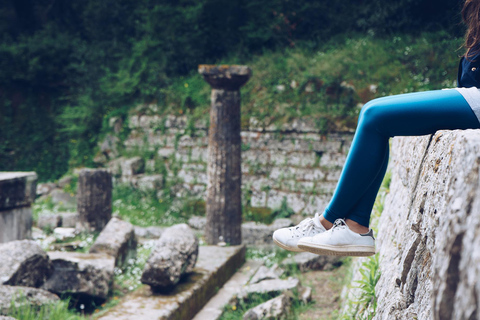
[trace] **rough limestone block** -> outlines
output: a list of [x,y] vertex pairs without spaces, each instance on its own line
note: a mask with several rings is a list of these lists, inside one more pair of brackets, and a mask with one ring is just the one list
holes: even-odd
[[341,265],[342,263],[342,258],[337,256],[322,256],[318,255],[308,252],[301,252],[283,260],[281,264],[284,266],[297,267],[302,272],[310,270],[331,270]]
[[188,225],[193,228],[199,230],[204,230],[206,223],[206,217],[196,216],[192,216],[188,221]]
[[79,217],[78,213],[74,212],[62,212],[58,214],[61,215],[62,219],[62,223],[61,226],[65,228],[75,228],[78,221],[79,221]]
[[41,288],[60,295],[67,294],[78,297],[83,296],[87,296],[93,299],[101,301],[106,299],[113,284],[113,280],[115,264],[115,259],[109,255],[105,254],[88,254],[73,252],[49,252],[48,255],[54,266],[54,273]]
[[35,287],[41,286],[52,273],[52,264],[47,255],[38,244],[31,240],[22,240],[20,241],[12,241],[4,244],[0,244],[0,284],[7,285]]
[[49,195],[52,202],[54,204],[66,209],[74,209],[76,205],[75,197],[61,189],[56,188],[51,191]]
[[145,165],[145,161],[140,157],[132,157],[134,158],[125,159],[121,164],[122,177],[123,176],[130,176],[138,174],[143,173],[143,172]]
[[277,264],[275,264],[270,268],[265,267],[267,266],[261,266],[249,281],[249,284],[254,284],[260,282],[264,280],[279,279],[279,278],[284,272],[285,271],[280,268],[279,268]]
[[161,237],[156,243],[145,266],[141,279],[142,283],[150,285],[153,291],[157,291],[168,290],[178,283],[183,275],[192,271],[197,259],[198,253],[198,240],[191,229],[185,224],[180,224],[169,228],[164,231]]
[[275,298],[269,300],[253,308],[248,310],[243,316],[243,320],[250,320],[273,319],[281,319],[287,316],[290,310],[291,300],[286,294],[282,294]]
[[35,172],[0,172],[0,211],[13,208],[27,206],[31,205],[34,201],[36,196],[36,188],[37,176]]
[[242,288],[237,295],[237,299],[243,299],[254,293],[264,294],[268,293],[269,294],[280,292],[298,290],[300,287],[300,282],[297,278],[293,278],[289,278],[284,280],[278,279],[264,280],[258,283],[248,285]]
[[131,224],[116,217],[113,217],[104,228],[88,252],[93,253],[105,253],[115,257],[115,266],[123,266],[128,260],[136,257],[136,251],[137,241],[134,229]]
[[259,223],[253,222],[247,222],[242,224],[242,243],[249,245],[259,245],[272,244],[272,235],[274,231],[280,228],[288,227],[293,225],[293,223],[290,219],[284,218],[276,219],[271,225],[267,225]]
[[77,201],[77,207],[79,215],[79,229],[94,230],[101,231],[111,218],[112,208],[112,179],[111,175],[107,170],[101,169],[82,169],[79,174],[78,182]]
[[138,237],[143,238],[152,239],[156,239],[160,238],[163,232],[166,228],[164,227],[155,226],[145,227],[134,226],[135,235]]
[[[19,286],[0,285],[0,314],[8,314],[12,301],[17,308],[26,305],[30,305],[41,306],[47,304],[51,304],[59,301],[59,297],[45,290],[34,288]],[[5,319],[15,319],[13,318],[4,318]],[[2,319],[1,315],[0,319]]]
[[62,225],[62,216],[59,214],[40,214],[38,217],[37,223],[37,227],[41,229],[49,229],[53,230],[54,228],[61,227]]
[[27,206],[27,207],[8,209],[0,212],[0,243],[5,243],[9,241],[28,239],[31,238],[31,231],[33,222],[32,215],[32,211],[31,207]]

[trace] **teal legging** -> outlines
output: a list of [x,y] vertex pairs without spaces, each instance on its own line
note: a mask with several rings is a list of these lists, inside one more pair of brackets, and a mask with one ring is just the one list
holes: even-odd
[[405,94],[385,97],[373,100],[364,105],[360,113],[356,132],[336,189],[332,198],[324,213],[324,217],[332,223],[339,218],[348,218],[364,226],[369,226],[370,216],[376,197],[387,168],[389,155],[389,138],[396,136],[414,136],[432,134],[437,130],[472,129],[480,128],[480,124],[471,108],[461,94],[455,90],[439,90]]

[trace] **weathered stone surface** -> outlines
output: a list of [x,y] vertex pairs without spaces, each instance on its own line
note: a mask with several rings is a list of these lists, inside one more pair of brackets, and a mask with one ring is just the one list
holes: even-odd
[[253,308],[248,310],[243,316],[243,320],[250,320],[273,319],[281,319],[286,317],[289,313],[291,304],[290,299],[286,294],[281,294],[280,296],[276,297],[265,302]]
[[285,272],[280,268],[279,268],[277,264],[275,264],[270,268],[269,268],[265,266],[261,266],[257,271],[249,282],[250,284],[254,284],[264,280],[279,279],[279,277]]
[[166,228],[164,227],[156,226],[144,227],[134,226],[134,230],[137,237],[145,238],[150,239],[156,239],[160,238],[163,232]]
[[31,238],[31,230],[33,222],[32,215],[32,209],[28,206],[24,206],[26,207],[14,208],[0,211],[0,243],[4,243],[10,241],[27,239]]
[[192,216],[188,221],[188,225],[193,228],[199,230],[204,230],[206,223],[206,217],[196,216]]
[[61,216],[62,220],[62,222],[61,226],[65,228],[75,228],[78,221],[79,221],[79,217],[78,213],[74,212],[59,212],[61,213],[57,213]]
[[376,287],[376,293],[378,304],[375,319],[432,319],[437,320],[480,319],[480,289],[478,280],[480,276],[480,189],[480,133],[476,130],[464,131],[440,131],[432,136],[413,138],[394,138],[391,159],[392,180],[379,225],[378,242],[381,277]]
[[25,206],[29,206],[35,200],[36,194],[36,188],[37,176],[35,172],[0,172],[0,210],[8,209]]
[[246,286],[241,289],[237,296],[238,299],[242,299],[253,293],[271,293],[287,291],[291,291],[295,289],[299,290],[300,286],[300,281],[296,278],[289,278],[285,280],[277,279],[265,280],[255,284],[251,284]]
[[55,228],[62,226],[62,216],[58,214],[40,214],[38,217],[37,223],[37,227],[41,229],[47,229],[47,228],[52,230]]
[[136,251],[137,241],[134,229],[131,224],[116,217],[113,217],[104,228],[88,252],[93,253],[105,253],[115,257],[115,266],[123,266],[128,259],[132,259],[136,257]]
[[79,215],[79,222],[77,227],[80,229],[101,231],[111,218],[112,208],[112,179],[111,175],[107,170],[101,169],[82,169],[79,174],[77,200],[77,207]]
[[302,252],[285,259],[281,264],[285,266],[296,267],[302,272],[310,270],[331,270],[341,265],[342,261],[341,257],[335,256],[322,256],[307,252]]
[[54,237],[58,240],[63,241],[75,238],[77,236],[78,232],[75,228],[70,228],[58,227],[54,229],[53,232]]
[[[59,301],[59,297],[56,295],[45,290],[34,288],[19,286],[0,285],[0,314],[7,314],[11,306],[12,300],[16,307],[20,307],[27,304],[28,305],[42,306],[42,305],[54,303]],[[1,315],[0,319],[2,319]]]
[[115,259],[107,254],[88,254],[73,252],[49,252],[48,255],[54,266],[54,273],[41,288],[57,294],[69,294],[75,296],[88,296],[94,299],[102,300],[106,299],[113,284],[113,280],[115,263]]
[[274,231],[280,228],[292,226],[294,224],[290,219],[283,218],[279,219],[276,219],[271,225],[267,225],[259,223],[253,222],[247,222],[242,224],[242,243],[249,245],[259,245],[272,244],[272,235]]
[[0,244],[0,255],[1,259],[0,268],[0,284],[9,285],[20,286],[37,287],[41,286],[52,273],[52,264],[47,255],[34,241],[28,240],[22,240],[20,241],[12,241],[4,244]]
[[299,297],[301,301],[305,304],[309,303],[312,299],[312,288],[310,287],[302,286],[299,291]]
[[15,320],[17,319],[9,316],[0,316],[0,320]]
[[58,180],[57,184],[59,188],[63,188],[62,189],[68,185],[70,185],[71,184],[73,180],[73,176],[69,175],[67,175]]
[[146,264],[141,279],[142,283],[150,285],[154,291],[168,290],[178,283],[180,279],[183,275],[192,271],[196,262],[198,254],[198,240],[195,236],[190,228],[185,224],[180,224],[169,228],[164,231],[161,237],[156,243]]
[[66,192],[61,189],[56,188],[51,191],[49,195],[53,204],[57,205],[66,209],[71,209],[75,208],[76,204],[76,202],[75,197]]
[[57,184],[49,182],[51,183],[43,183],[37,184],[36,189],[36,195],[39,196],[46,195],[50,193],[55,187],[56,189],[56,185]]

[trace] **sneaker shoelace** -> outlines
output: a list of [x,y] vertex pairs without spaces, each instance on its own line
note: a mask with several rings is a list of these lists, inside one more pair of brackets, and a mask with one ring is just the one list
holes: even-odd
[[336,219],[331,229],[331,232],[334,232],[335,230],[339,230],[347,228],[347,226],[346,222],[342,219]]
[[307,218],[300,222],[298,226],[290,228],[290,229],[293,234],[293,235],[297,235],[297,231],[298,233],[299,231],[307,235],[309,234],[311,230],[313,230],[316,226],[314,222],[313,218]]

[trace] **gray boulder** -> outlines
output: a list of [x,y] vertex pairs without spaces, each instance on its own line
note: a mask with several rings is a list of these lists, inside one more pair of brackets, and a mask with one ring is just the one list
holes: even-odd
[[193,228],[199,230],[204,230],[206,223],[206,217],[196,216],[192,216],[188,221],[188,225]]
[[334,269],[342,264],[342,258],[337,256],[322,256],[307,252],[301,252],[290,257],[283,260],[281,264],[284,266],[292,268],[298,267],[301,272],[304,272],[310,270],[330,270]]
[[[40,289],[20,286],[16,286],[0,285],[0,314],[6,315],[9,311],[12,301],[16,307],[20,307],[24,305],[31,305],[40,306],[57,302],[59,300],[58,296],[47,291]],[[2,319],[1,315],[0,319]]]
[[55,188],[57,189],[53,189],[50,193],[51,200],[53,204],[57,205],[62,208],[71,209],[75,208],[76,204],[76,200],[75,197],[66,192],[61,189]]
[[58,214],[40,214],[38,217],[37,226],[38,228],[43,229],[49,229],[53,230],[54,228],[61,227],[62,225],[62,216]]
[[137,156],[132,158],[126,159],[121,163],[121,168],[122,176],[130,177],[131,176],[142,173],[144,172],[145,162],[142,158]]
[[1,259],[0,268],[0,284],[18,286],[37,287],[41,286],[52,273],[52,264],[47,255],[38,244],[31,240],[20,240],[0,244],[0,255]]
[[243,316],[243,320],[257,320],[270,319],[275,320],[282,319],[286,318],[290,310],[291,302],[290,297],[284,293],[279,296],[265,302],[253,308],[248,310]]
[[0,172],[0,210],[2,210],[19,207],[28,206],[34,202],[36,195],[36,188],[37,176],[35,172]]
[[165,227],[153,226],[146,227],[134,226],[135,233],[137,237],[152,239],[156,238],[156,239],[160,238],[162,234],[165,229]]
[[278,279],[282,275],[284,271],[276,264],[271,267],[272,268],[268,268],[265,266],[261,266],[250,280],[249,282],[250,284],[254,284],[260,282],[264,280]]
[[68,294],[73,296],[82,297],[88,296],[92,299],[101,301],[106,299],[113,284],[113,280],[115,264],[115,259],[107,254],[88,254],[73,252],[49,252],[48,255],[53,263],[54,267],[54,273],[41,288],[57,294]]
[[61,226],[65,228],[75,228],[77,223],[79,220],[79,214],[75,212],[62,212],[58,214],[60,214],[62,219],[62,223]]
[[128,259],[135,258],[136,254],[137,241],[133,227],[130,223],[123,221],[116,217],[113,217],[104,228],[88,252],[93,253],[105,253],[115,257],[115,266],[123,266]]
[[253,293],[265,294],[266,293],[270,294],[280,292],[288,291],[299,290],[300,286],[300,281],[296,278],[289,278],[284,280],[278,279],[264,280],[258,283],[248,285],[242,288],[237,295],[237,299],[244,299],[249,295]]
[[142,283],[150,285],[153,291],[159,291],[168,290],[178,283],[182,276],[192,271],[196,262],[198,254],[198,240],[191,229],[185,224],[180,224],[169,228],[164,231],[161,237],[156,243],[146,264],[141,279]]

